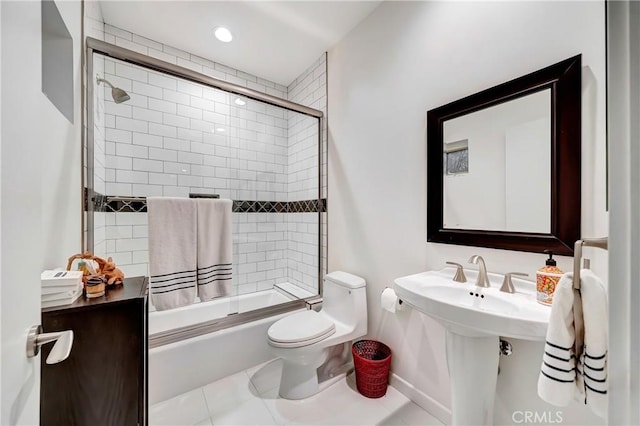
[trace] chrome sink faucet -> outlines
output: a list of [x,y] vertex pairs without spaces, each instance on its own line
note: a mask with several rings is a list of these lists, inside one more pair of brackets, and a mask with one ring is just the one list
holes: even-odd
[[505,274],[502,286],[499,291],[510,293],[515,293],[516,291],[512,281],[512,276],[517,276],[528,277],[528,273],[510,272],[506,274]]
[[447,261],[446,264],[452,265],[456,267],[456,272],[454,277],[453,280],[454,281],[461,283],[465,283],[467,281],[466,277],[464,273],[463,267],[461,264],[453,262]]
[[479,287],[487,288],[491,286],[487,275],[486,266],[483,258],[479,255],[474,255],[469,259],[469,263],[478,264],[479,266],[479,270],[477,279],[475,285]]

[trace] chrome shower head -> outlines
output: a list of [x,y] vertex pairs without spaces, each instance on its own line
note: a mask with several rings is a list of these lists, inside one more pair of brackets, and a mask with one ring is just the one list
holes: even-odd
[[108,81],[96,75],[96,80],[97,84],[102,83],[107,84],[112,90],[112,97],[115,103],[118,104],[129,100],[130,98],[129,94],[124,91],[124,90],[114,86]]
[[115,87],[116,88],[112,88],[112,96],[114,100],[115,103],[118,104],[129,100],[130,98],[129,94],[127,93],[123,90],[119,88]]

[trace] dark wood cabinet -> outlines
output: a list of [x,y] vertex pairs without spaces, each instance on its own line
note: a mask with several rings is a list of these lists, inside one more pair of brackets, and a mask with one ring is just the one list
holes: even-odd
[[74,330],[74,340],[69,359],[52,366],[44,363],[53,345],[43,345],[41,357],[41,398],[40,409],[41,425],[47,426],[70,425],[87,426],[110,425],[147,425],[147,322],[148,316],[146,282],[144,276],[125,279],[125,284],[108,291],[104,297],[93,299],[80,298],[73,305],[42,309],[42,324],[44,332]]

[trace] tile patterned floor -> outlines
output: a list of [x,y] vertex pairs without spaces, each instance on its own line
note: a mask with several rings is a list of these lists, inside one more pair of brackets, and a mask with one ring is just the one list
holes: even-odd
[[364,397],[357,392],[353,374],[317,394],[304,400],[294,401],[284,400],[278,396],[278,386],[282,365],[280,360],[274,360],[230,376],[150,407],[150,425],[333,425],[427,425],[441,426],[442,423],[390,386],[385,396],[378,399],[371,399]]

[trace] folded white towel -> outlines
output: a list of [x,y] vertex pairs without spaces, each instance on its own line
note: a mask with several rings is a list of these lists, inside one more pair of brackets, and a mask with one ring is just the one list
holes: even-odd
[[584,325],[584,344],[580,360],[579,370],[582,374],[578,383],[581,400],[590,407],[595,414],[603,418],[607,418],[608,400],[607,392],[608,388],[607,374],[608,334],[607,293],[603,283],[591,270],[585,269],[581,272],[581,290]]
[[163,310],[175,308],[193,303],[196,296],[196,206],[192,199],[178,198],[147,197],[147,203],[148,217],[150,288],[152,302],[157,310]]
[[[573,312],[574,295],[572,274],[565,274],[560,280],[556,287],[552,304],[542,363],[538,383],[538,394],[544,401],[557,406],[565,406],[575,399],[576,391],[576,359],[574,349],[576,330]],[[578,328],[581,329],[582,325],[577,323]]]
[[224,199],[197,199],[197,272],[198,294],[202,301],[208,300],[230,294],[232,279],[232,262],[233,258],[232,243],[232,200]]

